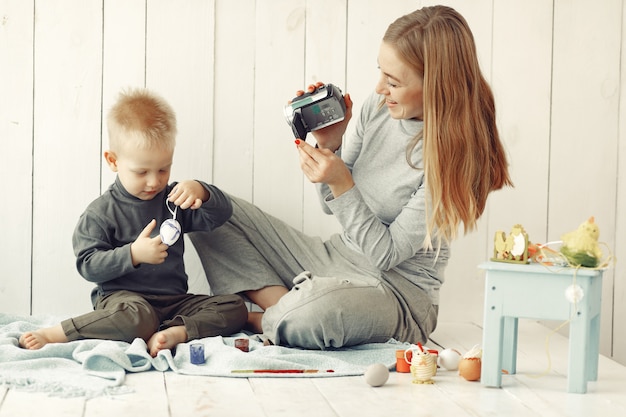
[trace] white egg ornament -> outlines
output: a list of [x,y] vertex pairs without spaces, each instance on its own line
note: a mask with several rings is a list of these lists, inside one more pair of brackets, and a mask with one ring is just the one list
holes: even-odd
[[389,377],[389,372],[388,368],[384,365],[379,363],[369,365],[364,374],[364,379],[370,386],[375,387],[379,387],[385,384]]
[[162,242],[171,247],[180,238],[182,229],[178,221],[172,219],[168,219],[163,222],[160,228],[160,235]]
[[457,370],[462,356],[461,353],[454,349],[446,348],[439,352],[439,359],[438,357],[439,366],[447,370],[451,371],[455,371]]

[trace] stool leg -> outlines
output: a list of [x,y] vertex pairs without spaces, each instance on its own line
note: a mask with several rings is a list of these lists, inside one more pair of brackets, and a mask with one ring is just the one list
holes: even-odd
[[589,339],[588,340],[589,348],[587,362],[589,367],[587,376],[589,381],[596,381],[598,377],[598,366],[600,351],[599,347],[600,341],[601,310],[602,284],[601,274],[599,278],[589,279],[588,300],[589,310],[588,314],[593,318],[590,321]]
[[588,343],[590,334],[590,323],[585,308],[580,308],[572,320],[570,325],[569,348],[568,375],[568,392],[573,393],[586,393],[587,389],[587,382],[590,368],[588,361],[590,357],[590,347]]
[[514,317],[503,317],[504,325],[503,335],[502,364],[502,369],[506,370],[510,374],[515,374],[516,372],[517,337],[518,333],[518,318]]
[[597,381],[598,375],[599,351],[600,329],[600,314],[597,314],[591,321],[591,325],[589,337],[589,346],[587,362],[589,364],[587,381]]
[[484,319],[483,340],[483,355],[481,369],[481,383],[486,386],[493,387],[501,387],[501,371],[503,343],[503,331],[504,319],[497,310],[488,310]]

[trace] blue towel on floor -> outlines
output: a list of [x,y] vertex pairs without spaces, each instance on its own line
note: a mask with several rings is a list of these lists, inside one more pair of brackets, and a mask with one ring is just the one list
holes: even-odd
[[[58,344],[48,344],[38,351],[19,348],[18,339],[22,333],[59,323],[60,319],[52,317],[17,316],[0,313],[0,385],[37,391],[42,391],[63,397],[111,395],[129,392],[123,384],[127,372],[139,372],[151,370],[176,372],[180,374],[229,377],[321,377],[362,375],[369,364],[382,363],[391,369],[395,366],[395,350],[406,349],[409,345],[391,340],[386,343],[375,343],[346,348],[322,351],[308,350],[275,346],[264,346],[261,342],[242,333],[226,337],[210,337],[177,345],[174,353],[169,350],[160,351],[155,359],[148,354],[146,343],[141,339],[136,339],[131,343],[102,340],[83,340]],[[261,369],[317,370],[317,373],[233,373],[234,370],[257,370]],[[190,358],[190,345],[200,343],[204,349],[204,364],[192,364]],[[249,338],[249,352],[244,352],[233,346],[237,338]]]

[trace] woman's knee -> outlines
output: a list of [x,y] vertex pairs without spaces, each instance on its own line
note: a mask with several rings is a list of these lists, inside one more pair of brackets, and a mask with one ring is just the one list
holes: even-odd
[[332,348],[388,340],[392,330],[387,326],[389,318],[381,313],[395,309],[389,307],[395,304],[395,299],[378,284],[369,280],[310,277],[299,283],[274,306],[266,310],[263,319],[264,335],[274,343],[316,349]]
[[[287,310],[281,309],[280,303],[266,310],[263,315],[262,322],[263,333],[273,344],[288,346],[294,346],[312,349],[323,349],[331,345],[337,344],[336,337],[331,340],[325,336],[325,329],[331,326],[335,326],[328,317],[327,311],[319,311],[318,314],[312,314],[311,310],[302,306],[293,308]],[[307,307],[313,307],[310,303]],[[338,333],[334,330],[333,334]]]

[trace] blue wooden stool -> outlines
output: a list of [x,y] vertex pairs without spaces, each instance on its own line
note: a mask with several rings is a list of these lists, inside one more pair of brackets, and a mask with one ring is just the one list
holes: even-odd
[[[499,262],[486,262],[478,266],[486,271],[485,299],[483,326],[483,354],[481,374],[481,383],[486,386],[500,387],[502,370],[515,375],[516,369],[518,318],[524,318],[558,320],[570,320],[568,372],[568,393],[585,393],[587,389],[587,382],[597,380],[599,349],[602,282],[602,270],[595,270],[551,267],[535,264],[518,264]],[[583,298],[575,303],[567,300],[564,292],[574,283],[582,289]]]

